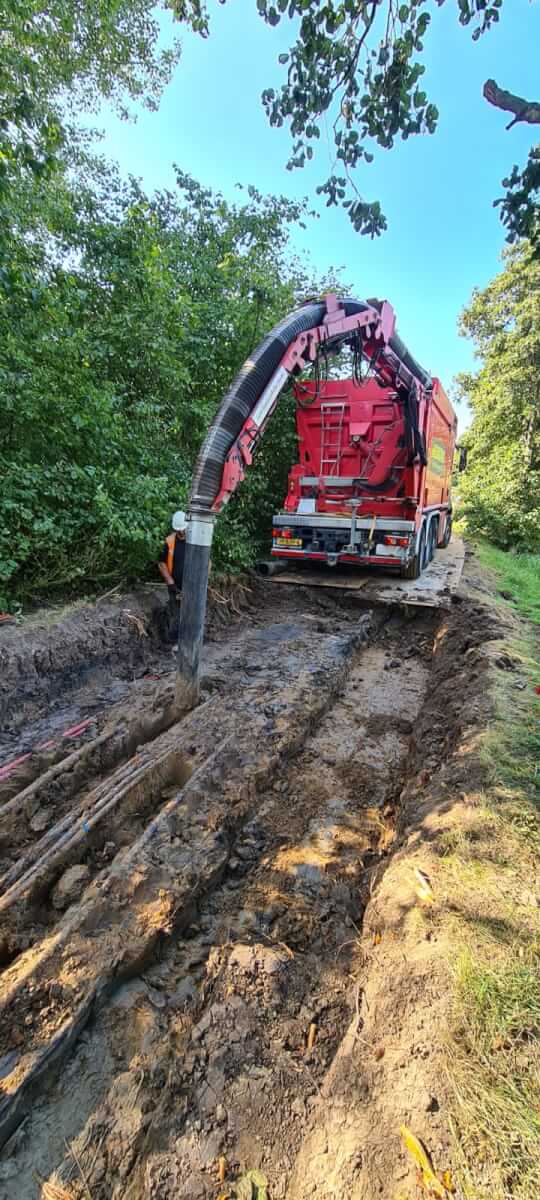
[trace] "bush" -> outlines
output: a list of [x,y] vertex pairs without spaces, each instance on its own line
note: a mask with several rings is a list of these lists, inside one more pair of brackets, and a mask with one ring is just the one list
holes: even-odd
[[[32,238],[24,224],[13,244],[10,287],[0,293],[0,411],[4,433],[2,457],[3,486],[0,501],[0,602],[3,607],[60,590],[64,595],[119,579],[154,575],[158,549],[169,528],[171,511],[185,504],[196,454],[221,398],[255,343],[295,302],[296,291],[307,283],[287,257],[288,232],[303,206],[249,192],[244,203],[234,207],[181,174],[178,193],[146,197],[136,183],[123,184],[114,170],[100,164],[98,178],[73,192],[62,177],[44,182],[41,206],[33,204]],[[271,515],[284,499],[287,471],[295,451],[291,401],[276,412],[254,468],[218,523],[213,562],[221,569],[243,569],[253,561],[269,541]]]

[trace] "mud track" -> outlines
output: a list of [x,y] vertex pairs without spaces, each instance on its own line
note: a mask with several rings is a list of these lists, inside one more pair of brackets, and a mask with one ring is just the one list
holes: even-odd
[[[366,905],[396,841],[400,802],[411,766],[419,768],[415,730],[428,701],[439,618],[435,612],[404,615],[395,610],[364,611],[356,598],[328,597],[302,589],[258,605],[208,643],[202,704],[184,719],[176,720],[170,657],[156,644],[161,677],[131,682],[130,703],[111,708],[79,746],[14,782],[4,800],[0,859],[0,1198],[28,1200],[41,1194],[39,1181],[53,1180],[71,1196],[105,1200],[216,1197],[216,1161],[223,1155],[229,1173],[259,1165],[271,1181],[271,1198],[342,1195],[340,1180],[354,1177],[357,1148],[343,1144],[344,1163],[325,1164],[323,1190],[311,1192],[301,1151],[347,1032],[360,1042],[359,934]],[[36,705],[32,716],[46,726],[47,714]]]

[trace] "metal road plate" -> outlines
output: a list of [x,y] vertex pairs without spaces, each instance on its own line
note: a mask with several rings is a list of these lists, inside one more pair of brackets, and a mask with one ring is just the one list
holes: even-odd
[[286,572],[267,577],[270,583],[294,584],[298,586],[315,586],[354,590],[364,587],[369,583],[371,578],[359,573],[338,575],[332,572],[331,567],[317,571],[299,570],[295,572]]
[[419,607],[450,608],[452,595],[456,592],[460,582],[465,556],[464,544],[460,538],[453,537],[447,550],[437,550],[433,561],[418,580],[405,580],[395,574],[385,573],[384,568],[360,569],[341,574],[335,574],[331,567],[311,571],[299,570],[276,574],[268,578],[268,582],[274,584],[294,584],[298,586],[316,586],[347,590],[362,590],[363,603],[368,602]]

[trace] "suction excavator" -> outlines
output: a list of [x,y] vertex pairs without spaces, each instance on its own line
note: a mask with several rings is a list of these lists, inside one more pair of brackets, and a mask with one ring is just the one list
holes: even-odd
[[[439,547],[448,546],[452,527],[451,478],[458,420],[440,381],[419,365],[397,334],[394,310],[387,301],[339,299],[333,294],[307,303],[280,322],[257,347],[241,369],[221,405],[199,453],[191,488],[179,650],[179,671],[186,681],[197,679],[212,534],[215,520],[242,480],[284,388],[292,382],[295,397],[299,460],[291,469],[283,509],[273,517],[270,563],[315,561],[322,565],[396,567],[404,578],[417,579]],[[331,378],[328,366],[345,346],[352,356],[352,377],[344,380]],[[310,368],[312,379],[303,378]]]

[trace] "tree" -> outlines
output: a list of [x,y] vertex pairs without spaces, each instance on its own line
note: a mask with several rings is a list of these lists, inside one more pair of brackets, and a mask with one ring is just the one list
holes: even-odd
[[73,115],[82,110],[95,110],[103,100],[112,101],[124,114],[126,98],[137,99],[154,108],[180,54],[179,43],[164,51],[159,50],[159,9],[173,13],[197,31],[204,33],[200,0],[180,0],[173,6],[165,0],[75,0],[51,0],[46,6],[42,0],[0,0],[1,45],[0,74],[0,288],[10,284],[10,246],[14,221],[21,215],[13,210],[12,194],[24,174],[38,181],[77,157],[83,136],[74,126]]
[[[122,105],[126,96],[143,99],[154,107],[180,53],[178,45],[161,53],[158,49],[159,30],[158,9],[171,9],[167,3],[156,4],[154,0],[54,0],[46,5],[38,0],[1,0],[2,54],[0,65],[0,139],[2,172],[4,176],[14,159],[40,173],[47,166],[63,135],[63,107],[92,109],[104,98]],[[176,6],[176,16],[204,33],[198,0],[186,0]]]
[[[510,176],[503,180],[503,186],[507,188],[506,195],[494,203],[501,206],[501,217],[508,230],[508,242],[513,243],[521,239],[528,239],[535,254],[540,254],[540,224],[538,199],[540,195],[540,145],[531,147],[526,165],[521,172],[518,167],[514,166]],[[506,127],[508,131],[517,123],[540,124],[540,102],[527,100],[500,88],[494,80],[488,80],[484,86],[483,93],[488,102],[504,111],[514,113],[513,118]]]
[[[300,168],[314,156],[322,114],[331,115],[337,167],[318,190],[329,205],[343,204],[355,229],[375,237],[387,227],[379,202],[367,202],[357,188],[353,173],[358,165],[372,162],[374,145],[390,150],[396,139],[435,131],[439,112],[422,87],[424,42],[432,18],[423,0],[255,0],[262,19],[272,27],[286,18],[300,22],[295,43],[279,60],[287,70],[287,80],[277,94],[272,88],[263,91],[263,102],[271,124],[278,126],[289,120],[293,143],[288,169]],[[0,0],[3,37],[0,70],[0,206],[10,188],[13,168],[42,173],[53,169],[63,148],[69,151],[75,132],[66,122],[65,109],[93,108],[104,98],[123,108],[125,97],[140,98],[154,107],[180,52],[176,43],[170,51],[159,52],[159,8],[205,37],[210,33],[206,0],[110,0],[52,0],[46,8],[37,0]],[[540,149],[536,147],[522,172],[516,166],[504,183],[507,194],[498,201],[510,241],[525,236],[536,247],[539,243],[538,195],[540,188]],[[504,0],[456,0],[460,24],[471,27],[475,40],[499,21]],[[513,112],[515,121],[540,122],[540,103],[522,100],[489,79],[483,89],[489,102]]]
[[[280,126],[289,121],[293,145],[287,169],[301,168],[313,158],[320,135],[320,118],[327,113],[332,121],[336,166],[317,190],[330,206],[340,204],[346,209],[355,230],[374,238],[388,227],[379,202],[368,202],[357,188],[353,173],[358,166],[373,161],[373,145],[391,150],[397,138],[435,132],[439,113],[421,83],[426,68],[420,59],[432,17],[424,0],[256,0],[258,11],[267,25],[276,26],[284,19],[299,21],[296,40],[288,53],[279,54],[279,62],[286,68],[287,80],[277,92],[270,88],[263,92],[263,103],[271,125]],[[506,195],[497,201],[511,241],[526,236],[536,249],[540,242],[538,195],[540,191],[540,148],[533,148],[523,172],[516,167],[505,181]],[[504,0],[457,0],[458,21],[471,29],[475,41],[499,21]],[[487,80],[483,92],[489,102],[514,112],[514,120],[540,124],[540,103],[524,101]],[[208,34],[208,14],[203,5],[201,31]]]
[[[197,450],[223,394],[257,339],[295,304],[298,292],[314,286],[288,252],[289,228],[304,215],[304,205],[258,194],[252,187],[233,205],[178,171],[178,190],[147,196],[136,181],[124,182],[110,164],[86,160],[86,184],[79,177],[74,185],[58,171],[40,182],[23,177],[12,201],[15,233],[11,240],[11,286],[0,293],[0,421],[3,433],[0,455],[0,606],[30,594],[77,591],[82,581],[105,581],[150,571],[172,511],[185,501]],[[275,418],[255,471],[220,523],[215,559],[217,566],[246,565],[254,557],[268,528],[273,508],[282,502],[294,446],[293,412],[285,404]]]
[[[319,118],[328,111],[334,117],[333,130],[337,162],[342,165],[342,173],[333,173],[318,190],[327,197],[327,205],[343,203],[356,230],[374,236],[386,229],[386,220],[378,202],[368,203],[359,192],[351,173],[359,163],[372,161],[371,143],[390,150],[399,135],[403,140],[418,133],[435,132],[439,113],[420,83],[425,70],[421,57],[431,17],[423,1],[372,0],[257,0],[258,9],[269,25],[276,25],[285,15],[301,17],[298,37],[289,54],[280,55],[280,61],[287,66],[287,80],[278,93],[269,88],[262,96],[271,124],[280,125],[289,118],[294,142],[289,168],[302,167],[313,155],[314,142],[320,137]],[[504,185],[509,189],[502,203],[502,216],[511,240],[526,233],[531,238],[538,234],[538,151],[522,175],[516,167]],[[459,23],[471,27],[475,41],[499,20],[503,0],[458,0]],[[540,105],[523,103],[515,119],[540,122]],[[487,97],[491,103],[499,104],[502,93],[496,88]]]
[[459,376],[460,394],[467,399],[473,411],[473,423],[460,440],[468,446],[468,466],[459,483],[469,525],[473,531],[485,533],[496,543],[506,548],[533,550],[540,548],[540,263],[532,259],[527,244],[521,244],[503,253],[504,269],[484,290],[475,292],[461,319],[461,331],[474,340],[481,367],[477,373]]

